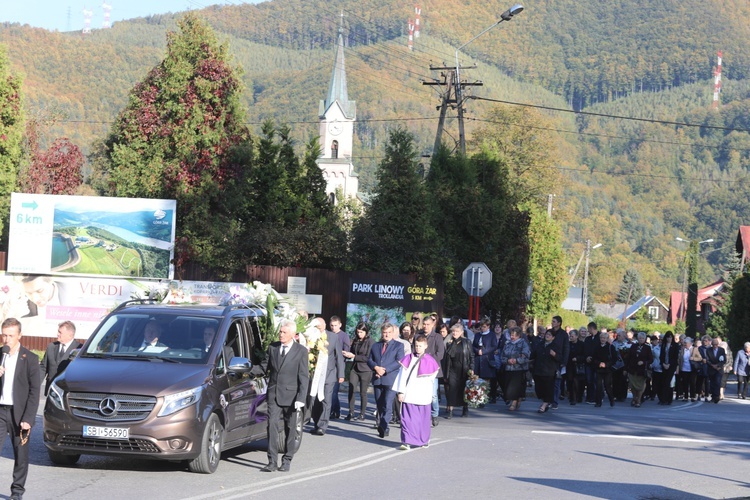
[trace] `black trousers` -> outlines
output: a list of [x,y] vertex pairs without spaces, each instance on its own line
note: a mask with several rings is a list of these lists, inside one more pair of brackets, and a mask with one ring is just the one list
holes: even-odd
[[278,406],[275,401],[268,400],[268,450],[267,454],[269,463],[277,464],[279,449],[280,442],[279,435],[282,428],[284,432],[285,449],[283,451],[283,462],[290,462],[298,448],[298,444],[297,440],[301,438],[301,425],[298,425],[297,413],[293,404],[290,406]]
[[[11,406],[0,406],[0,421],[4,429],[5,434],[10,435],[14,454],[14,458],[13,481],[11,487],[11,493],[17,493],[23,495],[25,491],[25,483],[28,475],[30,442],[27,441],[25,445],[21,445],[20,432],[20,426],[16,425],[13,416],[13,410]],[[3,443],[5,442],[5,438],[3,438]]]
[[597,370],[596,375],[597,379],[596,398],[596,404],[602,405],[603,400],[605,392],[611,404],[614,400],[612,379],[614,378],[611,369],[607,369],[603,371]]
[[355,386],[357,386],[360,396],[361,409],[360,414],[365,416],[368,400],[367,393],[372,377],[372,371],[359,372],[354,369],[352,369],[349,375],[348,402],[349,402],[349,416],[350,414],[353,418],[355,414]]
[[393,402],[396,397],[396,392],[392,390],[390,386],[377,385],[373,386],[375,399],[378,415],[378,427],[384,430],[389,429],[389,423],[393,414],[392,412]]

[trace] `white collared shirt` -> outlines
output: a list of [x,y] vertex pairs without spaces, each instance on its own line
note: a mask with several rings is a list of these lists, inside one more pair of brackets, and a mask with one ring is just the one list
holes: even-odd
[[2,395],[0,395],[0,405],[13,405],[13,387],[20,348],[14,355],[9,354],[6,358],[4,366],[5,368],[5,373],[3,377],[3,386]]

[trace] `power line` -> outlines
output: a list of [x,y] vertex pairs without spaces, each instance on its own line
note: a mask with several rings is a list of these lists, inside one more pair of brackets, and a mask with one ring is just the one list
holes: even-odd
[[548,106],[525,103],[521,103],[498,99],[488,98],[477,96],[469,96],[469,98],[511,105],[541,109],[560,112],[573,113],[579,115],[594,116],[598,117],[618,119],[659,124],[711,129],[727,131],[750,132],[750,129],[726,127],[696,124],[685,122],[680,122],[643,118],[625,116],[573,110]]
[[647,139],[624,136],[620,136],[609,134],[560,129],[549,127],[543,127],[528,125],[522,125],[509,122],[497,121],[472,117],[467,117],[466,120],[509,126],[549,131],[586,136],[614,139],[619,139],[631,141],[660,144],[690,147],[705,149],[723,149],[731,151],[750,152],[750,148],[740,148],[718,145],[710,145],[652,139]]

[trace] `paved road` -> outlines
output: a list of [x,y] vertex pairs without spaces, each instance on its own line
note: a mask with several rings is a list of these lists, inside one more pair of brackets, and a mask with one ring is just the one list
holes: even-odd
[[[397,427],[386,440],[378,438],[371,419],[363,423],[334,420],[325,437],[306,434],[289,473],[260,473],[258,469],[266,463],[265,441],[225,453],[218,471],[212,475],[191,474],[178,464],[91,456],[83,456],[76,467],[66,468],[52,465],[41,440],[41,416],[32,436],[32,457],[26,499],[168,499],[313,498],[350,497],[359,499],[468,498],[522,498],[693,499],[750,497],[750,400],[727,399],[719,404],[678,402],[667,408],[651,402],[637,409],[620,402],[615,408],[560,404],[560,409],[539,415],[536,400],[525,401],[518,413],[509,413],[502,404],[471,411],[469,418],[443,419],[433,431],[430,448],[400,451]],[[12,451],[7,441],[0,460],[0,493],[8,493],[12,473]]]

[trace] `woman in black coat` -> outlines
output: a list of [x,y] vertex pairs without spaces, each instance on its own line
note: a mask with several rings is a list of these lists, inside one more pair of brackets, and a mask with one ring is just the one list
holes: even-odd
[[660,362],[663,370],[660,394],[661,396],[660,405],[671,405],[673,400],[674,393],[672,385],[672,380],[678,366],[678,356],[680,347],[674,343],[674,336],[671,331],[667,331],[662,340],[660,356]]
[[361,410],[357,418],[361,421],[365,419],[367,403],[367,392],[372,376],[372,371],[367,364],[373,344],[373,340],[369,335],[369,327],[364,323],[359,323],[355,329],[355,337],[351,345],[350,352],[343,352],[344,356],[353,360],[353,364],[349,377],[349,387],[348,391],[349,413],[345,420],[350,420],[354,418],[355,399],[355,385],[359,390],[360,396]]
[[534,364],[533,371],[533,375],[537,397],[543,402],[537,412],[542,413],[548,411],[553,401],[554,393],[554,383],[557,371],[559,365],[555,357],[550,354],[553,347],[554,333],[549,329],[544,336],[544,340],[536,343],[531,354],[531,358]]
[[443,361],[443,368],[445,391],[447,404],[446,418],[451,419],[454,406],[463,406],[462,417],[466,417],[468,413],[468,405],[464,401],[464,391],[468,377],[468,373],[473,367],[474,357],[471,342],[464,335],[464,329],[462,324],[458,323],[449,328],[452,340],[448,343]]

